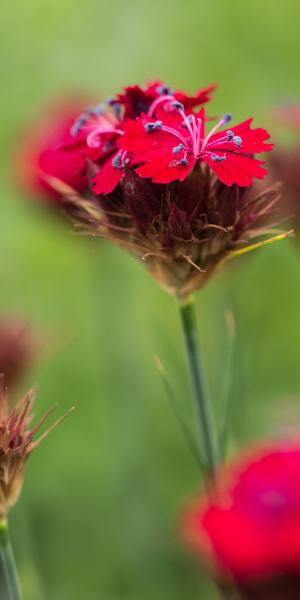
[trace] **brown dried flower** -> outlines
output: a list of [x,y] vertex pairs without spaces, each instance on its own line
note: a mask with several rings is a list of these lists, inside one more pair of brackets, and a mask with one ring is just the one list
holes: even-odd
[[34,427],[30,427],[32,406],[35,399],[35,390],[31,389],[13,409],[9,408],[8,394],[2,383],[0,387],[0,522],[5,521],[8,511],[17,502],[23,483],[24,471],[25,463],[32,452],[39,444],[65,417],[70,411],[61,417],[53,424],[36,441],[34,438],[36,433],[52,412],[54,407],[50,408]]

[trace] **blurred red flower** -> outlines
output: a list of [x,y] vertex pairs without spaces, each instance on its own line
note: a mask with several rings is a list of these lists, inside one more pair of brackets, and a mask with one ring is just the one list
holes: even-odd
[[38,340],[26,321],[18,317],[12,315],[8,317],[1,317],[0,322],[0,375],[3,379],[4,385],[10,389],[10,391],[19,385],[28,370],[31,368],[39,348]]
[[[277,109],[273,111],[274,117],[279,124],[288,132],[292,134],[293,142],[285,146],[281,143],[276,145],[276,151],[269,157],[270,169],[275,178],[282,181],[284,190],[284,202],[282,203],[281,210],[285,218],[291,220],[298,234],[300,227],[300,130],[300,104],[290,104]],[[298,235],[294,238],[298,242]]]
[[[288,441],[288,442],[258,449],[224,473],[220,473],[220,477],[208,497],[195,502],[186,512],[184,518],[184,535],[216,569],[217,577],[234,581],[241,591],[242,598],[299,598],[299,595],[292,595],[291,589],[299,593],[300,585],[300,441]],[[281,589],[282,595],[278,596],[276,591]]]
[[47,113],[30,126],[18,142],[18,147],[14,157],[14,173],[20,188],[25,189],[27,193],[36,197],[59,201],[60,196],[47,181],[47,177],[54,177],[65,182],[79,192],[83,191],[87,186],[86,162],[82,150],[82,144],[74,141],[71,131],[71,127],[78,114],[82,110],[84,105],[82,101],[71,100],[63,100],[50,107]]

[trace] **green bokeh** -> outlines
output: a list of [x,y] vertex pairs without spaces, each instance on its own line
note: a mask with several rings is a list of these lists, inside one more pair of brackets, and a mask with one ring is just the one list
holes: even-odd
[[[293,0],[277,3],[272,0],[226,0],[144,1],[7,0],[1,10],[1,116],[0,149],[1,167],[0,310],[24,314],[47,339],[47,346],[29,380],[39,383],[39,412],[58,399],[61,413],[74,403],[77,411],[49,437],[30,460],[22,499],[11,515],[13,539],[27,600],[190,600],[214,598],[214,590],[181,543],[177,531],[178,515],[184,500],[200,488],[198,470],[186,448],[159,381],[152,356],[160,354],[182,401],[189,411],[188,388],[175,301],[160,290],[135,261],[109,244],[81,238],[43,210],[37,210],[13,187],[10,158],[21,126],[36,115],[44,101],[65,91],[85,89],[99,95],[109,95],[123,85],[159,76],[174,86],[193,89],[217,81],[221,84],[214,105],[216,113],[232,112],[237,119],[253,114],[262,122],[270,122],[269,107],[289,97],[300,97],[299,60],[299,3]],[[226,349],[225,311],[233,307],[237,315],[238,345],[233,447],[279,428],[283,402],[297,413],[297,396],[300,384],[299,365],[300,333],[299,323],[300,255],[290,240],[237,260],[233,268],[219,275],[198,298],[198,312],[212,389],[216,394],[221,385]]]

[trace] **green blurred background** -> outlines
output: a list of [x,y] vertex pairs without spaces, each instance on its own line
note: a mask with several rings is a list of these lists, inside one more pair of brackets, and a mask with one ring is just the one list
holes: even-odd
[[[58,399],[60,413],[75,403],[77,411],[47,439],[30,460],[22,499],[11,515],[12,532],[26,600],[189,600],[215,598],[215,590],[201,571],[197,560],[184,548],[176,529],[181,506],[200,486],[200,476],[178,428],[152,360],[155,353],[160,354],[186,411],[190,411],[188,389],[176,302],[157,287],[144,270],[130,257],[108,244],[75,236],[69,227],[25,199],[14,189],[9,158],[21,126],[32,119],[46,100],[71,90],[84,90],[102,97],[116,92],[124,85],[159,76],[171,85],[192,90],[215,81],[220,83],[214,106],[216,113],[232,112],[236,119],[254,115],[259,123],[271,125],[269,107],[288,97],[300,98],[299,59],[300,4],[293,0],[277,3],[272,0],[230,0],[140,1],[10,0],[1,9],[1,98],[0,311],[24,314],[48,342],[26,384],[39,383],[39,412]],[[237,260],[234,267],[218,275],[196,300],[212,391],[217,399],[226,365],[226,337],[225,314],[229,308],[235,310],[238,334],[233,395],[235,404],[232,448],[279,429],[284,405],[297,419],[300,382],[300,329],[299,325],[300,255],[293,241],[286,241]]]

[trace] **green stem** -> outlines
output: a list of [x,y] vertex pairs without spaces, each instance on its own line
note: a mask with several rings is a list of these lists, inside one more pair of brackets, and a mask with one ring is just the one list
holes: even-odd
[[8,596],[7,595],[8,600],[22,600],[22,594],[18,577],[16,565],[7,524],[2,522],[0,525],[0,554],[1,562],[6,584]]
[[183,331],[185,346],[189,368],[194,406],[199,430],[200,440],[200,447],[204,456],[207,474],[214,474],[218,463],[218,451],[212,411],[212,406],[209,398],[201,352],[198,340],[194,299],[191,297],[184,301],[180,301],[179,306]]

